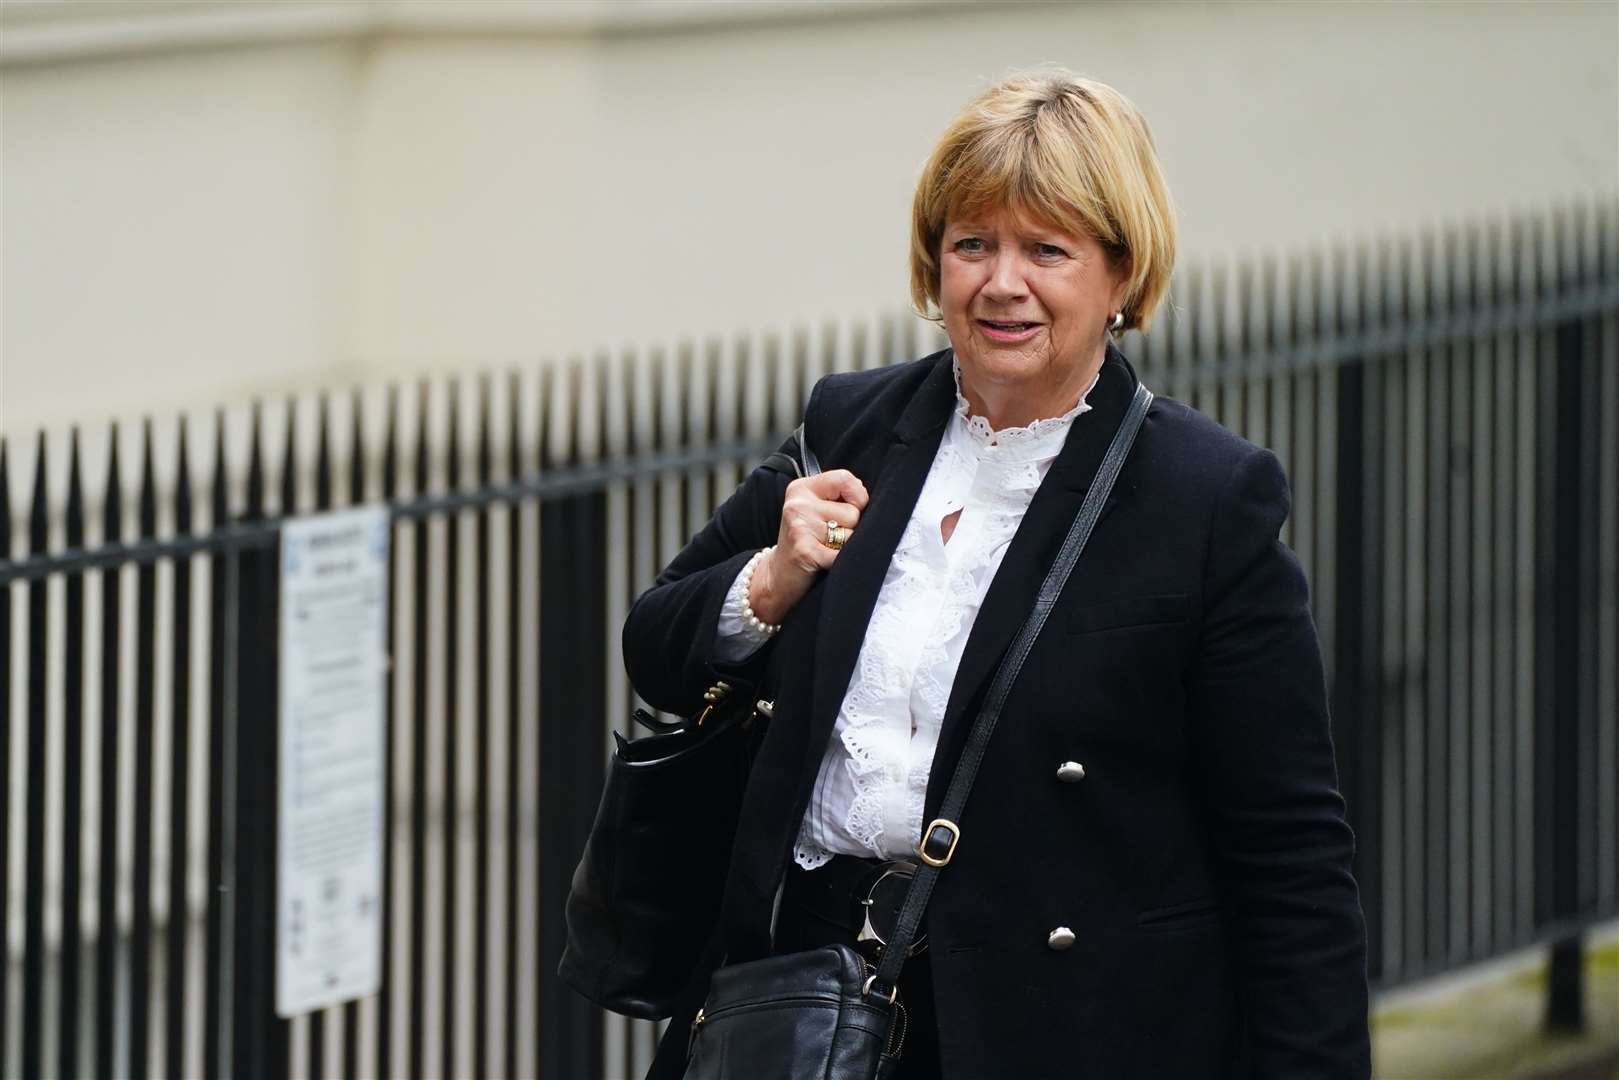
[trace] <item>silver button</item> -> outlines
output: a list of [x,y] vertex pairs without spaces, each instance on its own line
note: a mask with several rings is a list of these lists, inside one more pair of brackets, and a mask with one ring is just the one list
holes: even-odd
[[1050,932],[1048,936],[1048,947],[1057,951],[1067,950],[1073,945],[1076,939],[1075,933],[1069,927],[1059,926]]
[[1065,761],[1058,767],[1056,775],[1060,781],[1069,783],[1079,781],[1085,777],[1085,769],[1080,763],[1072,761]]

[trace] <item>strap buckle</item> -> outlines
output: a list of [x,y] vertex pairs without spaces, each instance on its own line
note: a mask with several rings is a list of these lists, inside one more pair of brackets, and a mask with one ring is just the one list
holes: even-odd
[[918,848],[918,854],[924,863],[937,868],[946,866],[952,858],[960,839],[960,827],[955,823],[945,818],[938,818],[931,822],[924,831],[924,837]]
[[[877,974],[873,973],[867,977],[862,987],[862,997],[868,997],[872,995],[872,989],[878,978]],[[886,1000],[888,1004],[893,1005],[897,998],[897,986],[889,987],[886,994],[879,992],[877,996]]]

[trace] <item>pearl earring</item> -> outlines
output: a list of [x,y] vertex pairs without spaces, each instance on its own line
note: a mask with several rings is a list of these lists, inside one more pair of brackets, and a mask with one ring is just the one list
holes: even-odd
[[1110,321],[1108,329],[1112,332],[1118,332],[1122,326],[1124,321],[1124,317],[1122,311],[1114,313]]

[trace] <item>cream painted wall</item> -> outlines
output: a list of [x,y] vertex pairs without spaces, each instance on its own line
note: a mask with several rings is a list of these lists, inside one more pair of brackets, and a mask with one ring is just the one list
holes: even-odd
[[[523,362],[571,351],[810,321],[903,305],[908,195],[934,135],[978,88],[1016,67],[1054,61],[1114,83],[1137,101],[1153,125],[1182,213],[1186,259],[1277,248],[1619,189],[1619,6],[1609,3],[912,5],[614,5],[416,7],[414,20],[389,21],[390,6],[307,6],[135,4],[124,21],[171,28],[61,46],[61,4],[31,21],[7,11],[0,71],[3,285],[0,306],[0,431],[176,410],[304,386],[454,367]],[[253,12],[253,25],[177,33],[171,26],[221,13]],[[66,14],[97,33],[95,10],[69,3]]]
[[3,365],[0,416],[8,433],[38,423],[136,414],[245,393],[276,391],[306,380],[348,352],[347,271],[340,258],[349,247],[347,166],[354,70],[345,47],[327,45],[133,59],[5,73],[3,88]]

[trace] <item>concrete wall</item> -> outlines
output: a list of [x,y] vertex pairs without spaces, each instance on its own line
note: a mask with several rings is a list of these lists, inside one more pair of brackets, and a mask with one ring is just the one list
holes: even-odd
[[524,363],[571,351],[794,323],[903,305],[909,192],[935,135],[971,94],[1010,69],[1056,61],[1131,94],[1151,121],[1182,216],[1185,260],[1299,244],[1619,190],[1619,6],[1610,3],[1256,4],[651,4],[604,0],[550,5],[7,4],[0,12],[0,105],[3,109],[0,430],[20,437],[33,427],[198,407],[306,386],[453,367]]

